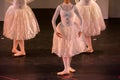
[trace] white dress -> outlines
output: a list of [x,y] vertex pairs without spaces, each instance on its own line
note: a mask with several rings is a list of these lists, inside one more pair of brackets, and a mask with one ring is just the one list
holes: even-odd
[[[74,19],[75,12],[79,17],[81,16],[77,13],[77,9],[72,4],[68,4],[62,3],[64,4],[58,5],[58,7],[57,7],[52,20],[52,24],[54,29],[53,41],[52,52],[53,53],[57,54],[59,57],[69,57],[73,56],[82,52],[84,52],[84,51],[86,47],[84,43],[84,41],[81,35],[81,37],[78,36],[78,32],[81,30],[75,25],[73,18]],[[61,20],[61,21],[56,27],[56,20],[59,14],[60,14]],[[58,32],[62,34],[62,38],[58,37],[56,34],[56,32]]]
[[30,7],[26,4],[30,2],[33,0],[12,0],[10,1],[12,4],[8,9],[5,15],[4,22],[4,26],[3,35],[8,38],[14,40],[12,39],[17,40],[27,40],[35,37],[38,32],[40,31],[38,23],[34,14]]
[[93,36],[100,35],[101,31],[105,30],[106,27],[104,21],[101,11],[97,3],[96,4],[96,0],[82,0],[78,1],[80,0],[74,0],[78,3],[76,3],[76,6],[79,10],[80,15],[81,13],[82,19],[82,25],[81,29],[82,33],[88,36]]

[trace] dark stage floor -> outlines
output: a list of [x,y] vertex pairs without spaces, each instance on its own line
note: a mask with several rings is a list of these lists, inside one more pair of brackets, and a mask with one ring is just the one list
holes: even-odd
[[51,25],[51,23],[47,23],[47,24],[40,23],[41,31],[35,38],[31,40],[25,41],[25,44],[27,56],[23,57],[19,57],[17,58],[13,57],[11,51],[12,45],[12,41],[3,37],[2,34],[2,28],[3,22],[0,22],[0,47],[0,80],[120,80],[120,19],[108,19],[110,20],[106,20],[107,29],[99,36],[93,38],[93,46],[95,50],[96,51],[92,54],[88,54],[86,53],[78,55],[73,57],[72,64],[73,67],[77,70],[76,73],[68,75],[62,76],[57,76],[56,73],[57,72],[62,70],[63,68],[62,62],[60,58],[53,54],[51,54],[52,39],[52,35],[53,31]]

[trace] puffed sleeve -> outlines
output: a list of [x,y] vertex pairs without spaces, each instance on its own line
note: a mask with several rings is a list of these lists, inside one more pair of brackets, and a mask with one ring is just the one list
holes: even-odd
[[56,20],[58,17],[59,16],[61,7],[59,5],[56,9],[52,19],[52,25],[55,32],[56,30]]
[[27,5],[28,4],[34,1],[35,0],[26,0]]
[[12,4],[13,4],[13,0],[5,0],[8,2]]
[[75,0],[75,3],[77,3],[81,0]]
[[76,15],[80,21],[80,25],[82,25],[82,21],[81,16],[76,6],[74,6],[74,11]]

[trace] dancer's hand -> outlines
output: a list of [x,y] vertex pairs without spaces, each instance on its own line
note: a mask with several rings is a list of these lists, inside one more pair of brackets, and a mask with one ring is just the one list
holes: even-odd
[[58,32],[56,32],[56,35],[61,38],[62,38],[62,34]]
[[81,36],[81,32],[78,32],[78,36],[80,37]]

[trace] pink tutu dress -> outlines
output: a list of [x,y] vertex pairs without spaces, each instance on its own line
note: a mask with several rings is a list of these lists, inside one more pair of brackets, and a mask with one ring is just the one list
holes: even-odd
[[101,31],[105,30],[106,27],[104,21],[101,11],[97,3],[96,4],[96,0],[82,0],[78,1],[80,0],[74,0],[78,3],[76,3],[76,7],[78,8],[80,15],[81,13],[82,20],[82,24],[81,29],[82,33],[88,36],[93,36],[100,35]]
[[[82,52],[84,52],[84,51],[86,47],[83,39],[81,35],[81,37],[78,36],[78,33],[80,30],[74,22],[74,16],[77,9],[76,8],[76,7],[71,4],[67,4],[63,3],[64,4],[58,5],[58,7],[56,9],[55,13],[52,20],[53,27],[55,32],[54,31],[53,40],[52,53],[54,53],[58,55],[60,57],[70,57],[78,54]],[[56,20],[59,14],[60,14],[61,18],[61,22],[57,25],[56,24]],[[62,34],[62,38],[58,37],[56,34],[56,32],[58,32]]]
[[10,0],[12,4],[8,9],[5,15],[4,24],[4,26],[3,35],[8,38],[14,40],[12,39],[17,40],[27,40],[35,37],[38,32],[40,31],[38,23],[35,16],[33,12],[29,6],[27,4],[31,2],[33,0]]

